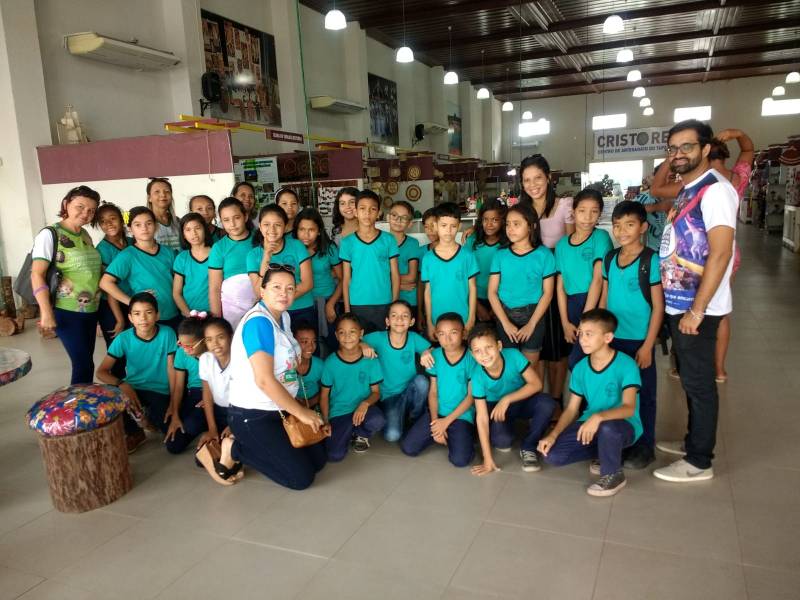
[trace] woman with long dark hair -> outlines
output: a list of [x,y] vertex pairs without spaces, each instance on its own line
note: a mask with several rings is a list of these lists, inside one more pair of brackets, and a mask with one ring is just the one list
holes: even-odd
[[359,193],[358,189],[354,187],[343,187],[337,192],[334,203],[332,222],[331,238],[338,246],[342,238],[354,232],[358,225],[356,215],[356,199]]
[[[575,228],[572,210],[572,198],[556,198],[555,187],[550,179],[551,172],[549,163],[542,155],[538,154],[522,159],[519,171],[522,188],[520,202],[533,208],[539,217],[540,231],[543,244],[552,250],[561,238],[574,232]],[[564,338],[557,302],[551,302],[544,318],[545,331],[540,360],[539,373],[544,382],[544,370],[546,364],[550,393],[557,401],[561,399],[566,376],[567,362],[571,347]]]

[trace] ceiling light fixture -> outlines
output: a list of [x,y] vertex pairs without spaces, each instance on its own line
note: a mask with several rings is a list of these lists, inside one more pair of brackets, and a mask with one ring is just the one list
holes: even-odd
[[616,61],[620,63],[624,63],[632,61],[634,57],[632,49],[621,49],[617,54]]
[[326,30],[341,30],[347,28],[346,19],[343,13],[336,9],[336,4],[334,0],[332,9],[326,14],[324,24]]
[[648,97],[644,97],[640,99],[639,104],[640,107],[647,107],[651,106],[651,101]]
[[641,80],[642,76],[640,71],[636,69],[629,71],[627,75],[627,81],[629,82],[633,82]]
[[646,107],[645,109],[644,107],[643,114],[645,116],[652,116],[654,113],[654,109],[651,107]]
[[448,25],[449,45],[449,61],[448,66],[450,70],[447,71],[444,76],[443,83],[446,85],[453,85],[458,84],[459,80],[457,73],[452,70],[452,27]]
[[786,84],[789,84],[800,83],[800,72],[795,71],[787,74],[785,81]]
[[771,96],[784,96],[786,93],[786,89],[782,86],[780,85],[773,88]]
[[507,175],[512,177],[515,176],[516,176],[517,170],[516,172],[516,168],[511,168],[508,172],[507,170]]
[[[488,89],[484,85],[477,91],[476,98],[482,100],[490,98],[490,93]],[[482,48],[481,52],[482,66],[482,80],[485,79],[484,53],[485,52]]]
[[525,120],[532,120],[533,116],[531,111],[524,111],[522,115],[522,119]]
[[603,26],[603,33],[608,35],[609,34],[616,34],[624,31],[624,21],[620,16],[616,15],[611,15],[605,19]]
[[[509,112],[513,111],[513,103],[507,100],[503,103],[501,108],[502,112]],[[508,87],[509,69],[507,67],[506,72],[506,90]]]
[[646,95],[646,91],[644,87],[641,86],[637,86],[633,91],[633,97],[637,98],[641,98],[645,96]]
[[396,62],[401,63],[410,63],[414,61],[413,51],[406,45],[406,27],[404,7],[404,0],[403,0],[402,5],[403,40],[403,45],[396,51]]

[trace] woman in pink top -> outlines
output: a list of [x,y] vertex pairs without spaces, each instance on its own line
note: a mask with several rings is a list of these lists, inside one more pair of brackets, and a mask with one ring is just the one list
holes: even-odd
[[[520,203],[526,203],[534,209],[539,217],[541,235],[543,244],[552,250],[561,238],[574,232],[575,228],[572,207],[572,198],[556,198],[555,186],[550,182],[550,165],[540,153],[523,159],[519,169],[522,186]],[[557,302],[551,302],[544,318],[545,328],[544,341],[537,370],[544,383],[544,366],[546,362],[550,394],[560,402],[567,370],[567,360],[572,346],[566,342],[563,331]]]

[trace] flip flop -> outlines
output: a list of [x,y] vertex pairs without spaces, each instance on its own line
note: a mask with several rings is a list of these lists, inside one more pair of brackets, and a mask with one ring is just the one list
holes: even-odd
[[226,467],[214,459],[206,443],[195,453],[196,458],[206,470],[213,480],[221,485],[228,486],[234,485],[235,480],[229,480],[230,473]]

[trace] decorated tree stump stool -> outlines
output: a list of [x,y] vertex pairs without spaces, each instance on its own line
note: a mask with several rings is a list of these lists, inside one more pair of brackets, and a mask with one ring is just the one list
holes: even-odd
[[128,492],[132,486],[132,477],[128,460],[122,416],[129,402],[119,388],[110,385],[88,384],[67,386],[59,389],[35,403],[27,415],[29,426],[37,432],[48,480],[51,498],[56,509],[62,512],[79,513],[108,505]]

